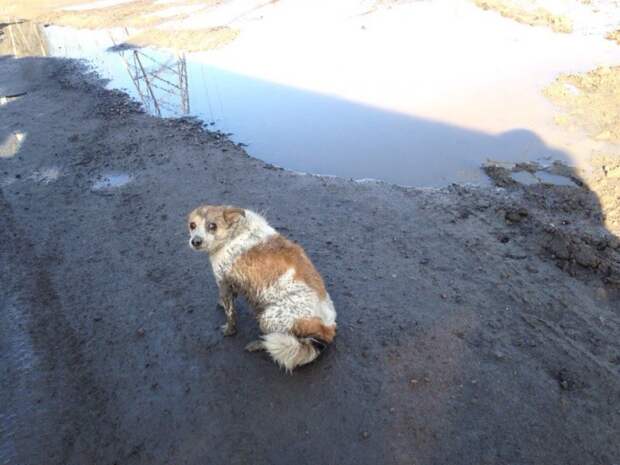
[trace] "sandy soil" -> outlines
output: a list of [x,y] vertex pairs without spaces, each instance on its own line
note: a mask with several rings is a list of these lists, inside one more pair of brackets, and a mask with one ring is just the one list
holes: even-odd
[[[503,167],[488,170],[500,188],[452,187],[439,190],[406,189],[389,185],[294,174],[248,157],[241,147],[187,119],[162,120],[146,115],[122,93],[109,91],[77,65],[48,58],[4,59],[0,59],[0,95],[27,94],[7,99],[0,109],[0,142],[22,133],[22,141],[0,157],[0,221],[1,317],[0,460],[4,463],[34,464],[307,463],[370,464],[615,464],[620,456],[620,247],[617,225],[606,225],[606,200],[591,192],[604,184],[608,196],[618,196],[618,165],[604,160],[593,179],[569,173],[582,187],[517,184]],[[235,338],[223,338],[217,329],[223,317],[216,308],[217,292],[205,259],[186,247],[185,214],[198,203],[205,201],[237,204],[265,212],[276,228],[303,245],[323,274],[340,315],[337,341],[318,362],[287,377],[264,356],[242,352],[244,346],[258,331],[242,302],[240,332]],[[96,181],[114,174],[129,174],[126,185],[100,189]]]
[[476,5],[486,10],[495,10],[503,16],[524,24],[547,27],[556,32],[567,33],[572,32],[573,28],[571,20],[564,16],[552,13],[543,7],[539,6],[538,2],[531,0],[473,0]]
[[620,30],[615,30],[617,31],[610,32],[606,37],[607,39],[612,40],[616,42],[620,45]]
[[[0,17],[7,21],[17,19],[80,28],[98,29],[119,27],[135,29],[141,34],[136,39],[136,44],[145,44],[181,50],[207,50],[213,46],[220,46],[234,39],[240,31],[262,17],[263,11],[267,16],[278,9],[268,9],[279,0],[246,0],[242,2],[229,0],[131,0],[107,4],[96,1],[82,0],[34,0],[19,2],[11,0],[0,0]],[[569,33],[575,30],[590,33],[608,16],[611,30],[615,14],[609,14],[620,8],[618,0],[569,0],[471,0],[474,4],[486,10],[495,11],[505,17],[527,25],[547,27],[556,32]],[[396,8],[407,0],[360,0],[344,2],[332,10],[344,12],[349,18],[373,14],[385,8]],[[325,20],[329,21],[333,12],[327,1],[315,7]],[[193,41],[178,31],[190,30],[195,36]],[[229,28],[226,40],[222,40],[222,28]]]
[[[226,2],[216,0],[202,1],[192,0],[170,3],[147,0],[135,0],[125,3],[81,10],[67,9],[85,2],[76,1],[68,2],[64,0],[40,0],[29,2],[17,2],[0,0],[0,10],[7,23],[19,18],[39,23],[48,23],[78,28],[99,29],[123,27],[135,31],[127,40],[128,44],[142,46],[146,45],[187,51],[204,50],[220,47],[235,39],[239,31],[226,25],[178,30],[173,27],[166,27]],[[191,8],[191,12],[184,12],[184,8]]]
[[177,49],[189,52],[219,48],[233,41],[239,34],[238,30],[228,27],[216,27],[216,28],[197,30],[170,30],[152,29],[142,32],[133,35],[126,40],[126,44],[138,46],[153,46],[171,49]]
[[26,2],[14,2],[10,0],[0,0],[0,7],[5,17],[14,17],[31,20],[38,22],[47,22],[74,27],[91,28],[134,27],[152,26],[168,20],[177,19],[185,15],[177,15],[170,17],[163,17],[156,14],[175,6],[185,6],[199,3],[206,8],[220,2],[213,0],[198,2],[194,0],[184,0],[180,3],[174,3],[156,2],[152,0],[133,0],[128,2],[92,8],[75,10],[71,8],[87,3],[77,0],[38,0]]
[[568,74],[560,75],[554,82],[544,89],[544,94],[553,102],[563,108],[565,112],[556,118],[556,123],[567,126],[578,126],[584,128],[595,140],[608,141],[616,143],[620,142],[620,66],[618,67],[602,67],[583,74]]

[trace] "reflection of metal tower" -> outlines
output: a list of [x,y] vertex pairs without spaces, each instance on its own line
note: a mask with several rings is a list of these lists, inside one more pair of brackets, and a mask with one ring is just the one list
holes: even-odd
[[189,100],[187,69],[185,54],[164,56],[157,58],[140,50],[126,50],[118,52],[126,67],[129,75],[142,102],[146,111],[157,116],[180,115],[187,115],[190,109]]
[[3,47],[0,40],[0,55],[7,51],[16,57],[29,56],[48,56],[48,45],[44,40],[40,32],[40,27],[37,23],[14,20],[6,26],[6,32],[8,36],[6,46]]

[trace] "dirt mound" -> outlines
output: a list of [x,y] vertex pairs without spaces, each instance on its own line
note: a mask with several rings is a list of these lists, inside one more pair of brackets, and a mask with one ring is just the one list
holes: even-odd
[[[544,167],[534,163],[525,163],[503,166],[492,162],[482,167],[496,185],[517,194],[518,201],[500,202],[498,209],[504,216],[506,223],[520,229],[520,235],[525,236],[541,258],[554,261],[557,266],[571,275],[587,282],[600,280],[615,292],[620,288],[620,242],[616,236],[620,231],[620,209],[617,204],[620,193],[620,161],[613,157],[600,156],[594,159],[597,168],[594,173],[587,176],[573,168],[559,163]],[[541,171],[571,179],[576,186],[560,186],[542,182],[531,185],[523,185],[515,179],[515,174],[523,172],[534,173]],[[585,224],[601,224],[600,228],[585,228]]]
[[542,26],[547,27],[556,32],[568,33],[572,32],[573,26],[569,18],[559,15],[553,13],[531,1],[501,0],[473,0],[476,5],[483,9],[496,11],[503,16],[514,20],[520,23],[527,24],[533,26]]
[[617,31],[610,32],[606,37],[607,39],[615,41],[620,45],[620,30],[615,30]]

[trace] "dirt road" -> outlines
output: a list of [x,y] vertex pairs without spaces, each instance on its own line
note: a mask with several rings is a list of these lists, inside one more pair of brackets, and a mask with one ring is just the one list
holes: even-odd
[[[0,96],[28,92],[0,106],[0,223],[1,317],[0,462],[4,464],[545,464],[620,464],[620,246],[617,238],[603,226],[605,217],[596,197],[585,187],[504,184],[505,188],[450,187],[442,190],[421,190],[288,173],[247,156],[241,148],[187,120],[160,120],[142,113],[125,96],[105,90],[92,76],[86,79],[77,65],[45,58],[0,59]],[[185,213],[203,201],[234,204],[263,211],[280,231],[303,245],[322,272],[339,313],[339,333],[334,345],[314,364],[287,376],[264,356],[242,351],[258,330],[242,303],[239,335],[223,339],[218,328],[224,318],[216,306],[216,289],[206,259],[187,247]],[[102,176],[128,174],[125,185],[107,186]],[[602,173],[611,184],[614,171]]]

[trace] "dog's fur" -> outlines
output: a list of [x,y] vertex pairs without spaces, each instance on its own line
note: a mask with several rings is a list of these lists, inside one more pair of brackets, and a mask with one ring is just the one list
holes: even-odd
[[224,309],[227,320],[222,328],[224,335],[236,334],[236,317],[234,302],[237,293],[241,293],[254,308],[263,337],[245,346],[248,351],[266,350],[276,362],[288,371],[312,361],[321,353],[318,347],[332,342],[336,332],[336,312],[321,277],[301,247],[285,238],[275,231],[263,217],[252,211],[233,207],[203,205],[192,211],[187,218],[190,237],[190,248],[208,253],[220,293],[220,304]]

